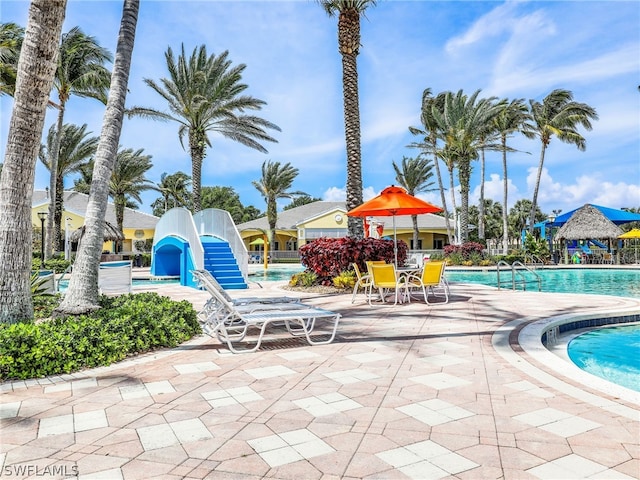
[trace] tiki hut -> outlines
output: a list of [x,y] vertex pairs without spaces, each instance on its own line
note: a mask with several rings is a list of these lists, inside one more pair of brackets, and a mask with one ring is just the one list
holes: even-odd
[[[611,239],[615,239],[623,233],[621,229],[608,219],[605,216],[602,212],[590,204],[586,204],[575,212],[567,222],[556,232],[555,237],[561,241],[572,240],[606,239],[610,245]],[[564,242],[565,263],[568,263],[568,251],[566,242]]]
[[[105,222],[104,234],[104,241],[123,241],[125,238],[124,234],[115,226],[108,222]],[[72,232],[71,233],[69,238],[70,242],[79,243],[85,232],[86,225],[83,225],[82,227]]]

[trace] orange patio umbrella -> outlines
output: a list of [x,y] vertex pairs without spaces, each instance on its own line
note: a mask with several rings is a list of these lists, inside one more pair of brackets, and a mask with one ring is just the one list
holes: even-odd
[[413,215],[440,212],[441,208],[420,199],[407,193],[404,188],[392,185],[386,188],[377,196],[355,208],[348,212],[347,215],[359,217],[378,216],[393,216],[395,266],[397,266],[397,252],[396,233],[395,216],[402,215]]

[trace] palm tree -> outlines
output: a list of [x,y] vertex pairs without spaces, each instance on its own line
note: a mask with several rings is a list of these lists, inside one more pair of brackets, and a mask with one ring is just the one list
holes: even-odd
[[261,110],[265,102],[243,93],[249,87],[242,83],[242,73],[246,67],[243,63],[233,67],[226,51],[219,55],[208,56],[204,45],[194,49],[190,57],[186,55],[183,44],[181,52],[176,61],[171,47],[164,53],[169,73],[169,78],[162,78],[159,83],[147,78],[144,82],[163,98],[168,104],[170,113],[143,107],[133,107],[128,111],[129,116],[137,115],[155,120],[174,121],[180,125],[178,131],[180,141],[184,148],[183,139],[187,135],[192,167],[193,211],[201,210],[201,172],[207,146],[211,147],[210,132],[215,132],[227,138],[264,153],[269,153],[260,142],[278,142],[267,133],[267,129],[281,131],[278,126],[260,117],[246,114],[247,110]]
[[0,323],[13,323],[34,317],[30,283],[31,269],[31,249],[27,247],[32,241],[31,205],[35,172],[35,162],[40,146],[47,105],[55,71],[57,47],[65,14],[66,0],[32,0],[29,9],[27,25],[16,76],[17,80],[2,172],[0,176],[0,266]]
[[210,208],[215,208],[228,211],[236,225],[242,222],[242,219],[244,215],[244,207],[241,202],[238,194],[233,187],[225,186],[216,186],[212,187],[203,187],[202,192],[202,205],[203,209]]
[[74,273],[70,280],[67,292],[62,302],[54,313],[59,314],[82,314],[98,308],[98,280],[99,260],[102,249],[106,210],[108,201],[110,179],[116,159],[125,108],[125,102],[139,8],[139,0],[124,0],[123,10],[108,100],[104,116],[102,130],[95,158],[95,164],[85,219],[86,229],[74,265]]
[[[400,186],[404,187],[411,196],[421,192],[426,192],[434,190],[432,181],[430,181],[433,176],[432,170],[433,166],[428,159],[424,158],[419,155],[417,158],[408,158],[403,156],[401,168],[394,162],[392,162],[393,167],[396,174],[396,180]],[[417,220],[417,215],[412,215],[413,229],[413,249],[418,249],[419,232]]]
[[[56,177],[54,222],[53,237],[56,251],[60,249],[62,244],[61,226],[64,207],[64,177],[70,174],[78,172],[81,168],[89,163],[90,159],[95,153],[98,142],[98,137],[87,137],[91,134],[87,130],[86,124],[80,127],[72,124],[65,124],[60,138]],[[51,125],[47,137],[46,144],[41,145],[39,159],[46,168],[50,168],[49,160],[52,156],[50,150],[56,142],[57,134],[55,125]]]
[[502,244],[503,251],[506,255],[509,241],[508,220],[508,180],[507,157],[507,152],[514,150],[507,146],[507,140],[510,135],[519,131],[527,132],[529,129],[527,122],[529,119],[528,111],[523,99],[516,99],[504,106],[494,119],[494,125],[500,136],[502,156],[503,178],[503,188],[502,221],[503,229]]
[[575,145],[581,151],[586,150],[586,140],[577,130],[577,126],[582,126],[588,131],[592,130],[591,120],[597,120],[598,116],[594,108],[586,104],[573,101],[573,95],[571,91],[562,89],[555,89],[541,101],[530,100],[530,112],[533,123],[533,129],[528,132],[533,137],[539,138],[541,143],[541,150],[536,181],[529,218],[529,231],[533,233],[537,204],[537,200],[546,151],[554,134],[562,142]]
[[[438,153],[438,140],[441,136],[432,113],[432,108],[437,108],[442,111],[445,96],[441,94],[434,98],[430,88],[426,88],[423,93],[421,112],[421,120],[425,130],[415,127],[409,127],[409,131],[414,135],[418,135],[423,137],[423,141],[410,144],[409,146],[415,148],[420,148],[424,154],[433,154],[433,164],[435,169],[443,207],[443,213],[447,230],[448,241],[449,245],[453,243],[453,238],[452,229],[450,223],[450,217],[446,201],[446,196],[439,164],[440,157]],[[451,189],[454,210],[455,212],[455,198],[453,189]],[[451,178],[453,184],[453,176]]]
[[162,196],[154,201],[151,205],[154,216],[161,216],[170,209],[176,207],[184,207],[189,208],[191,201],[189,189],[191,181],[190,177],[184,172],[179,171],[169,176],[165,171],[161,176],[160,180],[155,189],[159,191]]
[[282,165],[278,162],[273,162],[269,160],[263,163],[262,168],[262,178],[258,181],[252,181],[253,186],[257,189],[264,198],[267,204],[267,218],[270,230],[269,244],[273,250],[274,244],[277,219],[277,200],[283,198],[291,198],[301,195],[307,195],[305,192],[297,191],[290,192],[289,190],[298,174],[298,169],[294,167],[289,163]]
[[480,187],[477,227],[478,239],[483,241],[486,237],[485,232],[485,193],[486,161],[485,157],[486,149],[484,145],[488,143],[494,143],[499,138],[499,134],[496,129],[495,125],[492,123],[487,129],[485,133],[481,135],[480,142],[480,177],[479,181]]
[[[351,210],[363,202],[362,186],[361,141],[357,60],[361,41],[360,28],[360,16],[365,14],[367,7],[376,5],[376,0],[317,0],[330,17],[338,16],[338,45],[342,60],[343,82],[343,94],[347,164],[346,201],[347,210]],[[348,217],[348,235],[361,239],[364,235],[362,219],[358,217]]]
[[24,37],[24,28],[21,27],[14,23],[2,23],[0,26],[0,96],[5,95],[13,96],[15,89],[17,67],[20,51]]
[[125,207],[136,205],[132,200],[141,203],[140,192],[154,188],[152,182],[145,178],[145,173],[152,168],[151,155],[142,155],[143,149],[139,149],[135,151],[132,149],[121,149],[117,155],[116,160],[109,184],[109,196],[111,196],[114,202],[116,220],[118,229],[122,232],[123,228],[124,213]]
[[56,177],[59,149],[63,127],[66,104],[71,95],[87,98],[94,98],[105,104],[110,81],[110,71],[103,65],[112,60],[111,52],[100,46],[95,38],[87,35],[81,31],[79,27],[74,27],[67,33],[62,35],[59,51],[57,68],[53,88],[57,92],[58,103],[50,102],[58,111],[56,133],[55,140],[48,151],[50,156],[48,163],[50,167],[50,183],[49,187],[51,195],[47,220],[45,258],[52,256],[55,234],[54,226],[55,212],[56,186],[57,182]]
[[480,148],[484,148],[488,150],[497,150],[499,146],[484,142],[494,117],[498,113],[502,103],[493,98],[477,100],[480,90],[478,90],[468,97],[461,90],[454,94],[448,91],[445,96],[444,109],[440,112],[434,108],[432,112],[445,141],[445,145],[441,153],[441,157],[446,160],[451,172],[453,165],[457,166],[461,193],[460,226],[460,240],[463,244],[468,239],[468,216],[471,167],[471,161],[477,159]]

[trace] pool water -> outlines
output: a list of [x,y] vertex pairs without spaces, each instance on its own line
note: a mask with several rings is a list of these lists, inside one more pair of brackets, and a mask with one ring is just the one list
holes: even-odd
[[[160,280],[144,279],[132,279],[132,286],[138,286],[161,285],[172,285],[170,284],[178,285],[180,282],[180,280],[176,278],[177,279],[164,279]],[[59,284],[59,291],[62,292],[67,291],[69,279],[62,279]]]
[[293,275],[305,271],[304,267],[300,266],[293,267],[281,268],[269,268],[266,270],[261,269],[250,273],[248,277],[250,282],[275,281],[289,281]]
[[[572,293],[610,295],[640,298],[640,269],[571,268],[559,269],[539,269],[534,271],[541,277],[541,291],[556,293]],[[446,279],[451,282],[474,283],[497,287],[497,271],[467,271],[446,270]],[[538,291],[538,285],[531,273],[524,272],[528,281],[527,290]],[[511,273],[503,270],[500,275],[504,287],[506,279],[506,287],[510,289]]]
[[594,375],[627,388],[640,392],[640,324],[629,325],[601,328],[584,333],[571,340],[568,346],[568,354],[571,360],[580,368]]

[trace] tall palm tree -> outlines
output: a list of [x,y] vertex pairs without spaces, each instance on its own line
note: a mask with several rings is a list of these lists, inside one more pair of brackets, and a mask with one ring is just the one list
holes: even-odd
[[[85,124],[80,127],[72,124],[64,124],[59,146],[56,177],[54,221],[53,234],[54,247],[57,251],[62,248],[62,237],[61,233],[62,213],[64,209],[64,178],[72,173],[78,172],[84,166],[88,164],[91,158],[95,153],[98,142],[98,137],[89,137],[91,132],[87,132],[87,125]],[[41,145],[39,159],[46,168],[50,169],[49,159],[51,158],[50,150],[56,142],[57,132],[53,124],[49,130],[45,144]]]
[[478,99],[479,89],[469,97],[460,90],[455,94],[447,92],[445,99],[443,113],[434,108],[432,112],[445,141],[445,145],[440,156],[447,161],[450,169],[457,165],[461,194],[460,225],[460,240],[463,244],[468,239],[468,216],[471,169],[471,161],[478,158],[480,148],[482,147],[488,150],[497,150],[499,146],[484,142],[493,118],[502,106],[501,102],[495,102],[496,98]]
[[509,241],[508,220],[508,182],[507,151],[515,151],[507,146],[507,139],[514,133],[520,131],[525,132],[527,136],[529,128],[527,123],[529,119],[528,110],[523,99],[516,99],[505,105],[494,119],[494,125],[500,137],[502,156],[503,178],[502,228],[502,247],[505,254],[507,253]]
[[[431,112],[433,108],[438,108],[442,109],[444,98],[442,94],[435,98],[432,95],[431,89],[428,88],[423,91],[421,113],[421,120],[425,130],[415,127],[409,127],[409,131],[414,135],[422,136],[424,141],[414,142],[409,147],[420,148],[426,154],[432,154],[438,185],[440,191],[449,245],[453,243],[453,238],[452,229],[450,223],[450,216],[447,205],[445,191],[443,184],[439,163],[440,158],[438,154],[438,140],[440,136],[437,125]],[[455,200],[454,202],[454,212],[455,210]]]
[[151,155],[142,155],[143,149],[139,149],[135,151],[132,149],[119,149],[116,160],[109,184],[109,196],[113,199],[114,203],[116,219],[118,229],[122,232],[123,228],[124,213],[125,207],[135,205],[134,201],[139,203],[143,202],[140,196],[141,192],[154,188],[153,183],[145,177],[146,172],[152,168]]
[[124,0],[123,10],[108,98],[100,139],[95,157],[95,163],[85,219],[86,229],[74,265],[74,273],[71,277],[66,295],[54,314],[82,314],[98,308],[98,275],[100,254],[102,250],[106,211],[109,193],[109,185],[116,158],[124,113],[127,88],[139,9],[139,0]]
[[87,35],[81,31],[79,27],[74,27],[69,32],[62,35],[59,51],[58,62],[53,88],[57,92],[58,102],[50,102],[58,111],[55,142],[49,150],[50,180],[50,194],[49,213],[47,219],[45,258],[49,258],[52,254],[55,235],[54,229],[56,189],[57,182],[56,177],[59,147],[63,130],[64,118],[67,102],[72,95],[87,98],[94,98],[105,104],[110,81],[110,72],[104,65],[112,60],[111,52],[100,46],[95,38]]
[[191,201],[189,189],[191,182],[190,177],[184,172],[179,171],[174,174],[170,175],[165,172],[161,174],[160,180],[155,189],[161,193],[161,197],[155,200],[151,205],[154,216],[161,216],[170,209],[176,207],[184,207],[189,208]]
[[291,198],[301,195],[308,195],[304,192],[298,191],[289,191],[299,171],[289,163],[282,165],[278,162],[273,162],[269,160],[263,163],[262,168],[262,178],[258,181],[252,181],[253,186],[258,190],[265,200],[267,205],[267,218],[269,226],[269,244],[273,250],[274,244],[277,219],[277,200],[283,198]]
[[[360,16],[365,14],[367,7],[376,5],[376,0],[317,0],[330,17],[338,16],[338,45],[342,60],[343,82],[343,94],[347,164],[346,201],[347,210],[351,210],[363,202],[362,180],[361,143],[357,58],[361,42],[360,27]],[[362,219],[358,217],[348,217],[348,235],[361,239],[364,235]]]
[[578,126],[582,126],[589,132],[592,128],[591,120],[597,120],[598,116],[594,108],[586,104],[573,101],[573,94],[570,90],[555,89],[540,102],[530,99],[530,112],[534,128],[528,132],[541,140],[541,150],[536,180],[529,219],[529,230],[532,234],[534,228],[538,194],[545,157],[545,153],[554,135],[562,142],[575,145],[581,151],[586,150],[586,140],[577,130]]
[[479,181],[480,189],[478,211],[477,227],[478,239],[483,240],[486,238],[485,233],[485,207],[487,206],[485,203],[485,193],[486,161],[485,157],[486,151],[485,144],[489,143],[493,143],[500,138],[493,122],[487,129],[485,133],[481,135],[480,142],[480,177]]
[[[395,162],[392,162],[393,167],[396,174],[396,180],[400,186],[404,187],[410,195],[416,195],[417,193],[426,192],[434,190],[432,180],[433,174],[432,170],[433,166],[429,160],[419,155],[417,158],[413,158],[403,157],[400,168]],[[413,249],[418,249],[419,231],[417,220],[417,215],[412,215],[413,229]]]
[[18,60],[24,36],[24,28],[21,27],[14,23],[0,23],[0,96],[7,95],[14,96],[16,77]]
[[17,80],[0,183],[0,323],[13,323],[33,317],[33,306],[30,287],[31,251],[30,247],[32,240],[31,207],[36,159],[40,146],[47,105],[55,71],[58,40],[60,36],[66,8],[66,0],[32,0],[29,9],[27,25],[16,76]]
[[226,51],[219,55],[208,56],[204,44],[194,49],[190,57],[186,55],[183,44],[176,60],[172,49],[168,48],[165,57],[170,78],[163,78],[158,82],[147,78],[143,81],[168,103],[170,113],[144,107],[133,107],[128,111],[129,116],[137,115],[155,120],[174,121],[180,125],[178,131],[180,141],[184,148],[183,139],[187,136],[192,166],[193,211],[201,210],[201,172],[207,146],[212,146],[209,136],[211,132],[216,132],[224,137],[264,153],[268,152],[260,142],[278,142],[267,133],[268,129],[280,131],[278,126],[258,116],[246,114],[247,110],[260,111],[265,102],[244,93],[248,86],[242,83],[242,73],[246,67],[243,63],[233,67]]

